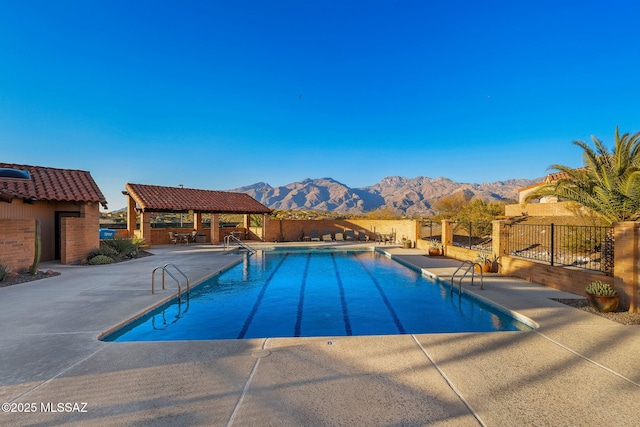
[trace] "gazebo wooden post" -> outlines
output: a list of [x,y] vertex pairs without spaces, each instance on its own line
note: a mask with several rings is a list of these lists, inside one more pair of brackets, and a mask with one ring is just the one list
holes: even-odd
[[211,231],[210,229],[211,237],[211,242],[212,244],[216,244],[220,243],[219,219],[220,215],[218,214],[212,214],[211,223]]

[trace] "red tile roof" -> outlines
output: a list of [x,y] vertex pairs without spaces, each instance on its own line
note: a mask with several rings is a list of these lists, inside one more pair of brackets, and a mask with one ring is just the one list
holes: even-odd
[[[563,179],[568,178],[570,175],[566,172],[561,171],[547,174],[542,182],[537,183],[518,189],[518,192],[520,192],[546,184]],[[582,167],[574,170],[582,171],[586,168]]]
[[190,211],[208,213],[269,213],[270,209],[260,203],[247,194],[231,192],[170,187],[127,183],[125,188],[141,210],[152,212]]
[[0,168],[18,169],[29,172],[31,179],[18,181],[0,177],[0,193],[26,199],[49,201],[94,202],[100,202],[106,209],[107,205],[105,198],[89,172],[85,171],[5,163],[0,163]]

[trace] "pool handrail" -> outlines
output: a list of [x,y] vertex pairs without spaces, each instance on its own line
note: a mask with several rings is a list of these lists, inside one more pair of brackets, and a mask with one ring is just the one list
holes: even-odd
[[152,294],[156,293],[155,292],[155,273],[158,269],[162,269],[162,289],[165,290],[165,273],[166,273],[175,280],[178,286],[178,295],[182,294],[182,289],[180,280],[175,277],[171,272],[167,270],[167,267],[171,266],[177,271],[186,279],[187,293],[190,291],[190,282],[188,276],[174,264],[168,263],[163,266],[159,266],[155,267],[152,273]]
[[232,241],[236,243],[241,247],[245,249],[251,254],[255,254],[257,251],[253,248],[245,243],[239,238],[231,234],[224,237],[224,245],[225,251],[229,245],[230,247],[231,241]]
[[451,294],[453,294],[455,276],[464,266],[468,264],[466,269],[460,278],[458,287],[460,296],[462,293],[462,280],[466,277],[470,269],[472,271],[471,278],[471,285],[474,286],[474,282],[475,268],[477,266],[479,267],[481,283],[480,290],[484,290],[483,283],[483,279],[482,266],[478,263],[469,260],[465,260],[454,272],[451,277]]

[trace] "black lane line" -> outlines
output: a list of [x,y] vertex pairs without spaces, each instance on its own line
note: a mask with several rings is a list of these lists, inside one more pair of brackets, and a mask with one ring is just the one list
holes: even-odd
[[343,285],[339,271],[337,263],[335,259],[335,256],[332,252],[331,256],[338,285],[340,294],[340,298],[342,307],[343,320],[345,325],[345,329],[347,336],[352,336],[352,330],[348,312],[348,308],[347,304]]
[[356,258],[366,272],[369,276],[381,295],[385,305],[390,313],[397,328],[400,334],[407,334],[401,322],[391,304],[379,283],[360,258],[356,254]]
[[302,279],[300,291],[299,300],[297,311],[296,322],[294,330],[294,337],[300,337],[304,302],[304,297],[306,285],[309,266],[310,263],[311,253],[308,253],[306,263],[303,274]]
[[258,296],[255,304],[245,322],[239,334],[237,339],[243,339],[261,303],[267,288],[271,281],[274,276],[284,262],[288,255],[289,254],[285,254],[275,268],[271,273],[265,282]]

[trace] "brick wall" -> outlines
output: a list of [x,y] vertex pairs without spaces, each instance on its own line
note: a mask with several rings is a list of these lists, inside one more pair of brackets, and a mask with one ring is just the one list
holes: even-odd
[[60,219],[61,246],[60,257],[61,264],[70,264],[79,262],[86,258],[89,251],[95,248],[99,247],[99,208],[97,204],[83,205],[80,212],[81,217],[64,217]]
[[364,219],[350,220],[275,220],[268,218],[265,225],[265,241],[301,241],[304,235],[309,237],[311,230],[316,230],[320,236],[324,230],[330,231],[334,236],[336,232],[343,232],[348,229],[353,230],[357,239],[358,231],[364,231],[371,241],[375,240],[375,233],[388,234],[394,232],[398,240],[405,238],[410,239],[415,242],[418,235],[418,221],[412,220],[368,220]]
[[524,213],[530,216],[572,216],[575,214],[567,208],[572,204],[569,202],[550,202],[548,203],[513,204],[505,206],[505,216],[512,217],[520,216]]
[[[581,296],[585,296],[585,286],[596,280],[601,280],[613,284],[613,278],[605,276],[597,272],[571,267],[552,266],[544,264],[506,256],[502,256],[499,261],[500,268],[499,272],[504,275],[518,277],[531,282],[541,284],[548,287],[572,293]],[[623,301],[621,297],[621,305],[623,305]],[[628,308],[628,300],[625,300],[627,305]]]
[[35,247],[35,220],[31,219],[0,219],[0,262],[4,263],[10,271],[17,271],[19,272],[27,270],[33,263]]

